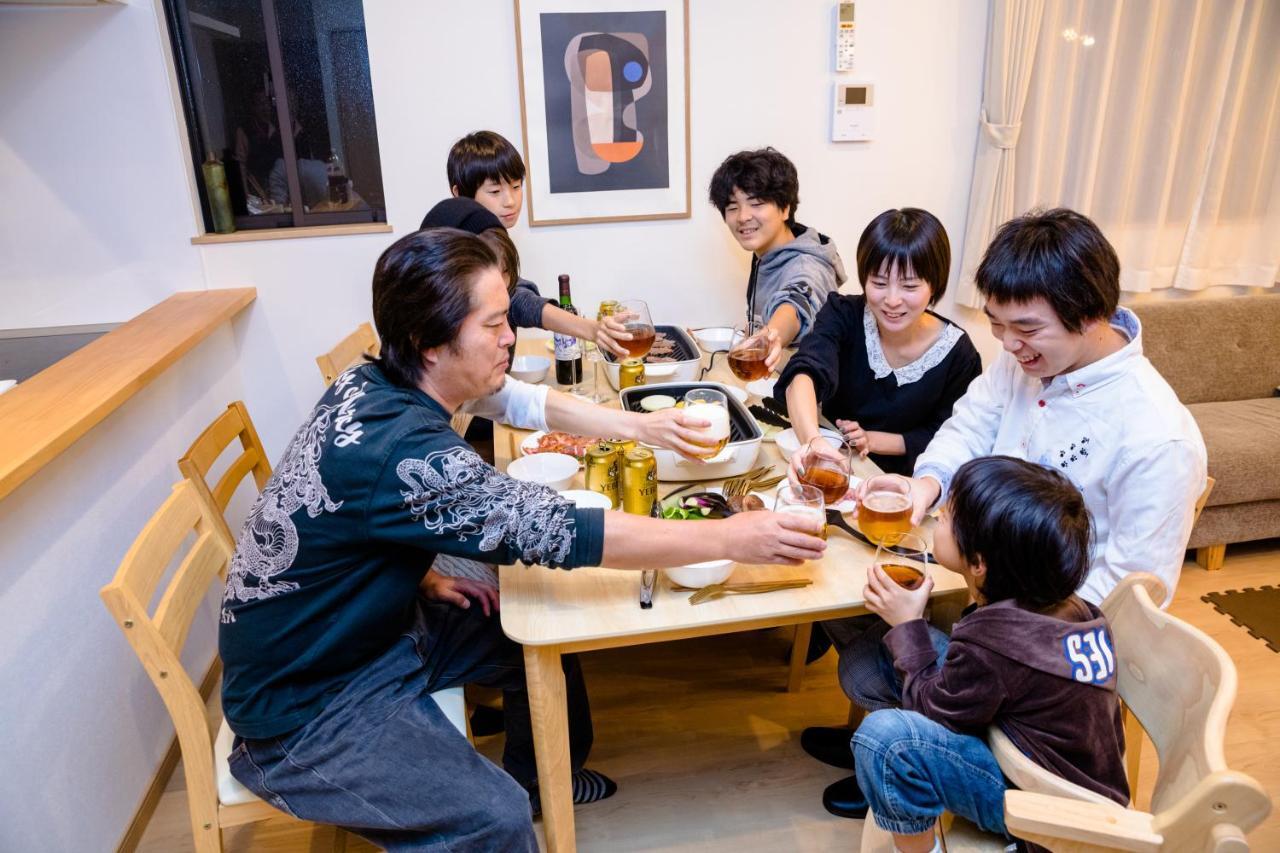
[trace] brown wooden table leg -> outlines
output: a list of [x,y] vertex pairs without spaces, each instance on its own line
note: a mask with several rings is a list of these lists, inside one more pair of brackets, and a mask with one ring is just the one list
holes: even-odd
[[567,853],[576,850],[565,681],[559,649],[552,646],[525,646],[524,653],[544,832],[549,853]]
[[790,656],[787,692],[795,692],[799,690],[803,679],[813,626],[812,622],[797,623]]

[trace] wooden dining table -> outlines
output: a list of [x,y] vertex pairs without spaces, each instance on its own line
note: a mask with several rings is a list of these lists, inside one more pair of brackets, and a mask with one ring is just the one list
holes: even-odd
[[[800,566],[740,565],[735,568],[731,583],[810,578],[809,586],[753,595],[733,595],[691,606],[689,591],[676,591],[660,571],[650,610],[639,607],[640,572],[597,567],[555,572],[539,566],[510,565],[499,568],[502,625],[506,635],[524,647],[544,830],[548,851],[571,851],[576,849],[565,684],[560,657],[565,654],[800,624],[806,632],[813,621],[866,614],[863,591],[874,548],[831,526],[824,558]],[[519,451],[519,442],[530,433],[495,424],[494,438],[495,462],[502,470]],[[946,596],[952,601],[966,593],[960,576],[933,566],[928,569],[934,580],[933,597]],[[777,473],[785,473],[786,464],[774,443],[763,441],[757,463],[773,462]],[[706,380],[740,385],[718,358]],[[518,351],[528,354],[546,354],[541,339],[521,340]],[[863,478],[880,472],[868,459],[855,462],[854,474]],[[681,484],[661,483],[660,496]]]

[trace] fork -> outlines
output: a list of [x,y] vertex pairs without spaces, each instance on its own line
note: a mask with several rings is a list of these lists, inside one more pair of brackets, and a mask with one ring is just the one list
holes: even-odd
[[725,480],[722,485],[722,494],[727,498],[744,496],[752,491],[760,491],[770,488],[785,479],[785,474],[772,477],[766,476],[772,472],[773,468],[771,464],[756,468],[742,475]]
[[737,584],[715,584],[704,587],[693,594],[689,599],[691,606],[732,594],[756,594],[789,589],[806,587],[814,582],[810,579],[794,579],[796,580]]

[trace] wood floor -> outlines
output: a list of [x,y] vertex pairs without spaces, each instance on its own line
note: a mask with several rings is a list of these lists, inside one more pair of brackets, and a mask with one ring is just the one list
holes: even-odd
[[[611,800],[578,808],[576,819],[580,851],[856,851],[862,822],[837,819],[825,814],[819,801],[823,787],[843,774],[809,759],[799,747],[799,733],[806,725],[843,723],[848,706],[836,683],[834,653],[810,667],[800,693],[784,694],[788,633],[775,630],[592,653],[584,657],[597,731],[591,765],[615,778],[621,789]],[[1188,560],[1171,611],[1206,631],[1224,646],[1239,667],[1240,687],[1228,734],[1227,759],[1233,768],[1252,774],[1280,803],[1280,656],[1199,599],[1206,592],[1280,583],[1280,540],[1230,547],[1224,570],[1210,574]],[[224,836],[227,851],[306,851],[325,848],[328,836],[286,817],[229,831]],[[139,849],[148,853],[192,850],[180,768],[149,824]],[[1249,837],[1254,851],[1280,850],[1280,817],[1275,813]],[[1138,804],[1146,806],[1156,766],[1154,751],[1146,743]],[[494,759],[500,752],[500,737],[480,739],[479,749]],[[361,851],[377,849],[352,836],[346,849]]]

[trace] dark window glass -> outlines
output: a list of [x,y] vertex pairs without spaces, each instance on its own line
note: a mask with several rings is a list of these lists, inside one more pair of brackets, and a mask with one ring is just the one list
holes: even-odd
[[385,208],[361,0],[165,0],[183,93],[184,104],[207,231],[225,230],[228,217],[241,229],[385,221]]

